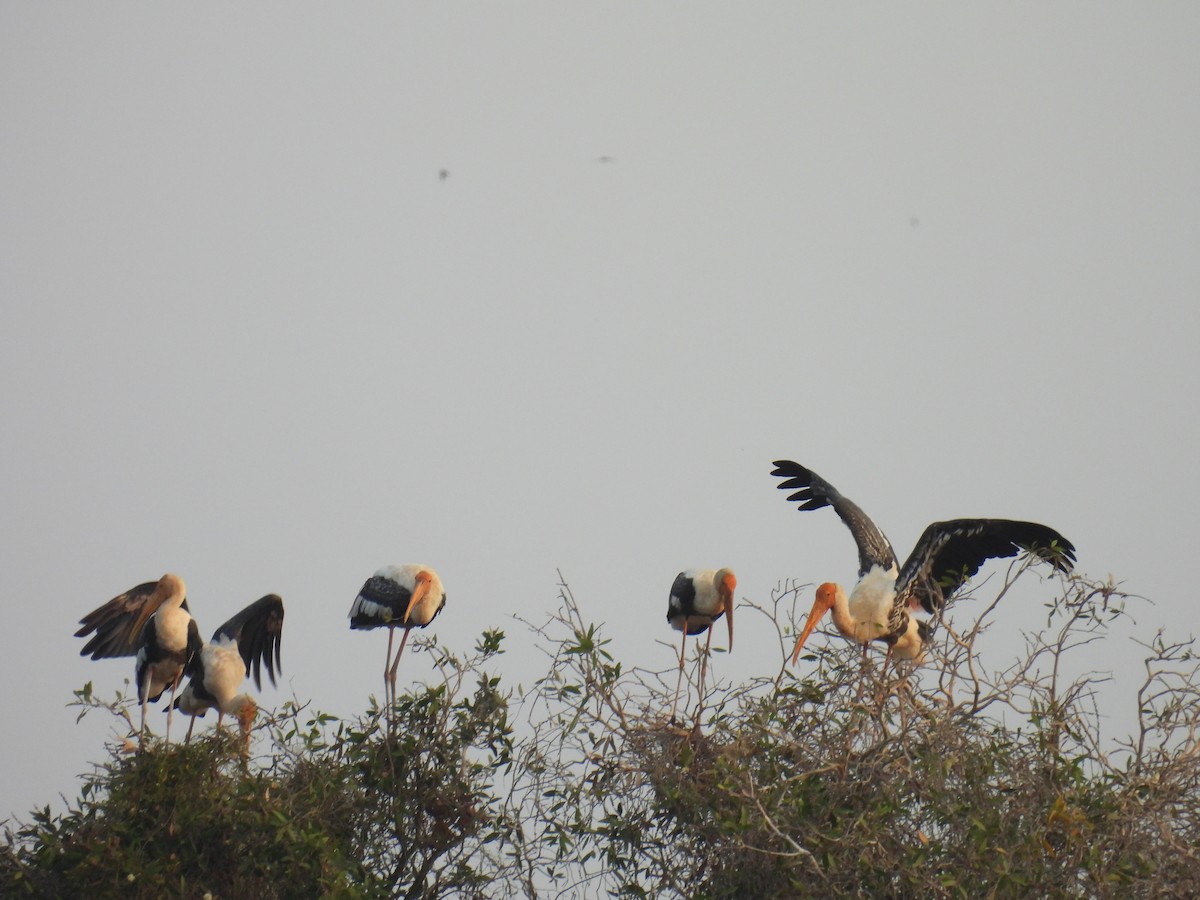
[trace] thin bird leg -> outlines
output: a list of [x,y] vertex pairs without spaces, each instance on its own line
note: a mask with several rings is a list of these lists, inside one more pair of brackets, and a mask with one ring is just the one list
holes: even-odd
[[887,692],[886,673],[893,656],[894,645],[888,647],[888,648],[879,678],[880,679],[879,696],[879,704],[881,711],[886,698]]
[[669,722],[674,722],[678,700],[680,692],[685,663],[685,649],[687,633],[687,617],[684,617],[683,624],[678,676],[676,689]]
[[388,679],[391,687],[392,697],[392,702],[395,703],[397,675],[399,663],[411,630],[412,629],[405,628],[401,643],[388,675]]
[[901,677],[897,688],[899,708],[900,726],[903,731],[907,728],[908,714],[908,704],[905,700],[909,694],[907,679],[907,675]]
[[190,717],[190,721],[188,729],[185,738],[185,743],[189,743],[192,736],[194,725],[197,717],[193,715]]
[[151,666],[147,665],[142,684],[140,687],[140,696],[142,701],[141,720],[139,731],[139,745],[144,741],[144,735],[146,720],[146,713],[148,702],[148,697],[151,680]]
[[861,699],[864,688],[868,662],[867,657],[869,643],[863,643],[862,648],[862,660],[860,672],[860,677],[855,696],[854,703],[857,704]]
[[169,746],[169,736],[175,702],[176,690],[182,678],[182,669],[172,683],[170,701],[168,707],[168,714],[166,726],[166,742]]
[[713,627],[710,626],[701,663],[701,668],[699,682],[699,701],[696,716],[696,723],[698,727],[703,708],[705,699],[704,686],[706,678],[706,670],[710,651]]
[[889,646],[885,658],[880,675],[881,682],[886,675],[889,665],[893,658],[893,654],[894,646]]
[[393,701],[389,688],[390,683],[389,678],[389,668],[391,663],[394,632],[394,627],[390,625],[388,627],[389,640],[385,660],[384,676],[385,680],[385,706],[390,708]]
[[216,730],[219,734],[222,729],[223,713],[218,707],[218,718],[216,726]]
[[394,710],[396,702],[396,686],[399,663],[409,636],[411,629],[405,628],[395,659],[388,674],[388,680],[390,687],[390,701],[388,707],[389,739],[395,728]]

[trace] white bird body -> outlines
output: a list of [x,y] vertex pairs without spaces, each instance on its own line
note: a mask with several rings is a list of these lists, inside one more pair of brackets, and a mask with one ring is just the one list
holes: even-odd
[[687,623],[688,634],[699,634],[709,627],[726,612],[727,606],[731,609],[732,588],[725,588],[724,575],[730,570],[700,569],[690,569],[681,573],[677,578],[669,598],[668,621],[673,629],[682,631]]
[[135,670],[138,674],[139,700],[157,700],[166,689],[180,680],[189,659],[189,633],[193,620],[186,610],[178,606],[163,605],[143,627],[143,636],[137,653]]
[[[864,578],[856,587],[853,596],[848,599],[843,588],[835,583],[824,583],[818,590],[813,612],[797,645],[801,648],[826,608],[830,611],[835,626],[841,634],[865,647],[872,640],[883,640],[889,643],[889,654],[894,657],[919,663],[923,661],[929,632],[927,625],[913,616],[908,616],[903,631],[898,633],[889,631],[889,615],[894,604],[895,592],[888,575],[880,569],[875,578]],[[792,659],[798,658],[798,650]]]
[[895,599],[895,584],[897,570],[894,566],[887,570],[879,566],[873,566],[864,577],[856,584],[846,604],[850,619],[849,632],[844,632],[856,642],[862,644],[885,637],[890,631],[889,623]]
[[[222,714],[236,715],[243,703],[243,699],[250,699],[248,695],[239,693],[239,689],[246,676],[245,665],[235,640],[225,638],[205,645],[201,652],[202,677],[200,682],[188,682],[179,698],[178,708],[187,715],[203,716],[208,709],[215,707]],[[201,685],[208,698],[201,697],[199,690]]]

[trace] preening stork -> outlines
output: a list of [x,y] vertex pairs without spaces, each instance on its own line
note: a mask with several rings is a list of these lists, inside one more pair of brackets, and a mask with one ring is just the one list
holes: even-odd
[[[169,686],[172,700],[188,663],[200,650],[202,643],[197,626],[189,613],[186,601],[186,586],[179,576],[168,573],[157,581],[143,583],[115,597],[80,620],[81,627],[75,637],[91,637],[80,653],[93,659],[136,656],[135,674],[141,711],[140,740],[144,734],[147,704],[158,699]],[[167,733],[168,741],[171,720],[168,714]]]
[[929,635],[928,625],[909,614],[919,608],[930,614],[937,612],[988,559],[1012,557],[1024,550],[1055,567],[1060,573],[1071,573],[1075,560],[1075,547],[1056,530],[1037,523],[999,519],[959,519],[929,524],[901,568],[890,542],[860,508],[814,472],[793,461],[776,461],[772,475],[786,479],[777,487],[794,491],[787,500],[801,502],[799,510],[815,510],[830,505],[853,534],[859,553],[859,580],[848,598],[840,584],[822,583],[791,658],[794,665],[807,639],[823,615],[832,610],[834,624],[843,635],[863,645],[863,653],[871,640],[882,640],[889,646],[885,665],[893,657],[921,662]]
[[708,632],[699,681],[699,692],[702,698],[707,663],[712,637],[712,625],[724,615],[727,622],[730,651],[733,644],[733,614],[736,577],[731,569],[718,569],[688,570],[678,574],[671,589],[666,621],[675,629],[682,632],[678,679],[670,720],[674,721],[685,662],[686,636]]
[[248,741],[250,726],[257,712],[257,705],[251,696],[238,692],[244,680],[253,673],[255,687],[261,691],[261,670],[265,665],[271,684],[275,685],[275,670],[281,670],[280,653],[284,609],[282,600],[278,595],[268,594],[244,608],[215,631],[211,640],[193,657],[186,671],[189,681],[173,705],[192,718],[185,740],[190,740],[196,717],[203,717],[208,710],[215,707],[218,712],[217,729],[226,714],[236,717]]
[[[397,672],[400,659],[412,628],[428,626],[444,607],[446,595],[439,577],[431,567],[415,564],[406,564],[398,566],[384,566],[368,579],[354,600],[349,613],[351,629],[358,630],[388,627],[389,637],[384,669],[386,702],[389,708],[395,701]],[[402,640],[393,662],[391,655],[395,628],[404,629]]]

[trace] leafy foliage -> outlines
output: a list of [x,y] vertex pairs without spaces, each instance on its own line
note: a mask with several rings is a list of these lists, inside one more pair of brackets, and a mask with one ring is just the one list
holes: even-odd
[[[493,873],[473,865],[489,845],[512,831],[493,789],[494,773],[508,762],[513,743],[497,678],[480,674],[481,665],[499,650],[500,634],[486,634],[476,657],[464,662],[434,647],[443,682],[400,698],[389,719],[377,709],[348,723],[289,704],[265,727],[266,756],[244,759],[241,739],[222,734],[183,744],[153,744],[143,753],[115,747],[108,762],[85,782],[79,804],[60,817],[36,812],[31,824],[8,834],[8,846],[0,862],[0,882],[5,894],[47,897],[120,895],[126,897],[393,897],[481,896]],[[122,711],[124,706],[96,701],[88,687],[79,693],[78,703]]]
[[[969,896],[1200,896],[1200,700],[1191,642],[1148,641],[1136,732],[1124,741],[1101,741],[1096,674],[1066,675],[1080,646],[1108,638],[1128,599],[1110,583],[1063,579],[1046,603],[1045,627],[1026,635],[1024,653],[998,672],[986,669],[976,648],[993,612],[1023,568],[1016,563],[988,603],[978,595],[956,608],[982,610],[963,627],[939,621],[936,657],[914,674],[864,661],[858,649],[834,640],[796,669],[786,666],[749,684],[710,690],[686,725],[666,721],[675,673],[628,669],[613,656],[602,628],[585,620],[565,582],[556,612],[532,630],[547,659],[546,675],[514,697],[488,672],[504,636],[489,632],[466,660],[428,642],[441,674],[439,683],[399,697],[395,708],[344,721],[290,704],[257,731],[256,756],[244,758],[239,740],[221,735],[133,754],[119,750],[87,780],[77,804],[60,817],[43,810],[8,837],[0,857],[0,892],[7,896],[371,897],[624,896],[632,897]],[[762,612],[787,642],[796,588],[782,585]],[[85,711],[105,706],[122,715],[126,702],[101,703],[88,687],[75,700]]]

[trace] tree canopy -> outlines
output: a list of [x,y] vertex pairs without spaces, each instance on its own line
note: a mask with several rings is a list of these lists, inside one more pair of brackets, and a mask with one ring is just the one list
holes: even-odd
[[[467,656],[425,640],[441,678],[398,697],[395,707],[342,718],[290,702],[258,726],[249,754],[236,737],[213,733],[187,744],[153,742],[141,753],[114,744],[64,814],[35,811],[28,822],[9,825],[0,859],[0,891],[4,896],[243,897],[448,897],[1159,896],[1200,897],[1200,707],[1193,644],[1156,635],[1147,642],[1135,732],[1119,742],[1100,737],[1096,675],[1064,675],[1082,645],[1108,639],[1129,598],[1112,585],[1077,576],[1046,582],[1045,626],[1027,634],[1023,653],[1000,670],[984,667],[973,651],[1023,564],[1014,564],[1001,586],[975,598],[969,623],[938,622],[935,653],[918,680],[899,666],[886,671],[847,642],[829,641],[794,667],[733,687],[713,686],[685,723],[667,721],[672,673],[627,668],[613,656],[603,628],[588,621],[565,582],[548,621],[528,624],[547,656],[547,673],[524,689],[509,688],[499,674],[504,634],[487,631]],[[797,588],[787,584],[760,611],[788,636]],[[100,699],[88,685],[74,699],[84,713],[127,715],[128,698]]]

